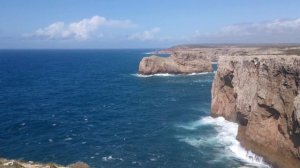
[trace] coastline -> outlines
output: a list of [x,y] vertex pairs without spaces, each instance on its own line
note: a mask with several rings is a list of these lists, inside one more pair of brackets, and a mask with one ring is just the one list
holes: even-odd
[[239,123],[239,130],[237,138],[245,148],[250,150],[263,157],[275,167],[286,168],[294,168],[299,167],[299,160],[297,140],[300,136],[297,132],[298,128],[297,111],[298,86],[299,56],[273,55],[257,55],[255,56],[247,56],[221,57],[219,61],[219,67],[214,80],[212,90],[212,104],[211,108],[213,117],[222,116],[231,121]]
[[83,162],[78,162],[65,166],[54,163],[42,163],[30,161],[16,160],[12,159],[8,159],[0,158],[0,167],[3,168],[90,168],[88,167],[90,166]]

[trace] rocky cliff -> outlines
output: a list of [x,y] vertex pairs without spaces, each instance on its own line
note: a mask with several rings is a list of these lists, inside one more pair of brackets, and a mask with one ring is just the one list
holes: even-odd
[[212,71],[211,61],[209,57],[200,52],[184,51],[177,51],[179,52],[175,52],[169,57],[160,57],[156,56],[144,57],[141,61],[139,67],[139,73],[142,74],[147,75],[160,73],[181,74],[197,73],[204,72],[208,72]]
[[274,45],[248,45],[250,46],[242,45],[186,45],[176,46],[171,48],[158,51],[154,52],[160,54],[177,52],[179,51],[181,52],[186,51],[196,53],[201,53],[204,55],[208,56],[213,62],[217,62],[219,56],[237,56],[258,55],[300,55],[300,47],[296,45],[294,46],[285,45],[281,44],[282,45],[278,45],[272,44]]
[[211,110],[213,116],[222,116],[229,120],[240,123],[238,137],[242,145],[263,156],[269,161],[276,164],[278,167],[293,168],[300,168],[300,109],[300,56],[264,55],[255,56],[243,56],[219,57],[219,66],[213,83],[212,92],[212,101]]

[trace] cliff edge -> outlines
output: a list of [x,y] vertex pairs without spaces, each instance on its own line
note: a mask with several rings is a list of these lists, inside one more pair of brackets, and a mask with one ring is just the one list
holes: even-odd
[[139,65],[139,73],[144,75],[148,75],[161,73],[178,74],[184,74],[195,73],[208,72],[212,71],[212,67],[210,57],[207,56],[200,52],[184,51],[179,52],[178,50],[178,52],[174,52],[170,57],[162,57],[156,56],[144,57],[141,61]]
[[222,116],[231,121],[238,122],[239,126],[238,138],[243,146],[265,157],[268,162],[275,163],[277,167],[292,168],[300,167],[300,89],[300,56],[268,55],[258,55],[256,56],[239,56],[225,57],[221,56],[219,59],[219,66],[213,83],[212,92],[212,102],[211,109],[213,117]]

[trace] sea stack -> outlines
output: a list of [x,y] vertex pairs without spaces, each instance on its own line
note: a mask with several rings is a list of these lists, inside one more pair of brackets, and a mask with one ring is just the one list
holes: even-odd
[[284,168],[300,168],[300,162],[300,91],[300,57],[291,55],[258,55],[254,56],[242,56],[220,57],[218,62],[219,66],[213,82],[212,91],[212,102],[211,109],[213,117],[222,116],[231,121],[238,122],[239,126],[238,139],[244,147],[251,150],[260,155],[264,156],[266,160],[276,164],[276,166]]
[[177,74],[188,74],[192,73],[211,72],[212,70],[211,60],[209,56],[206,55],[201,52],[189,51],[177,51],[169,57],[162,57],[156,56],[144,57],[141,61],[139,65],[139,73],[145,75],[149,75],[162,73]]

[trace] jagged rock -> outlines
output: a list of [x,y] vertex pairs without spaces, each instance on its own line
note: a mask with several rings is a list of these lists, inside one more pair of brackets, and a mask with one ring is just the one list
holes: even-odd
[[212,71],[212,68],[210,58],[200,52],[189,52],[183,51],[185,52],[176,52],[172,55],[169,57],[160,57],[156,56],[144,57],[141,61],[139,67],[139,73],[142,74],[147,75],[160,73],[181,74],[197,73],[204,72],[208,72]]
[[77,162],[68,166],[70,168],[89,168],[89,165],[85,164],[87,163],[81,162]]
[[75,163],[68,166],[62,166],[52,163],[47,164],[37,163],[31,161],[27,162],[22,161],[10,160],[0,158],[0,168],[89,168],[89,165],[85,164],[87,163],[79,162]]
[[15,161],[9,161],[11,162],[7,162],[1,165],[0,164],[0,168],[24,168],[24,166],[19,163]]
[[55,164],[51,163],[48,164],[49,168],[58,168]]
[[299,122],[300,100],[299,95],[300,83],[300,56],[259,55],[261,56],[242,56],[220,57],[219,62],[219,66],[213,83],[212,92],[212,101],[211,110],[213,116],[222,116],[229,120],[238,122],[240,125],[238,134],[238,138],[245,147],[251,149],[255,152],[262,155],[272,162],[276,163],[279,167],[292,168],[300,167],[300,131]]

